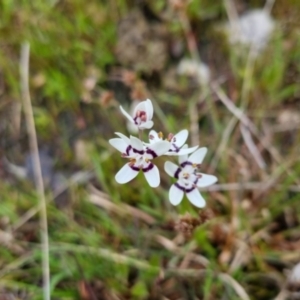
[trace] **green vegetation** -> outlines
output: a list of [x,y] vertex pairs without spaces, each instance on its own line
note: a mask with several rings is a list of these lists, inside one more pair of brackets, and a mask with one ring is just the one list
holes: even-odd
[[[0,299],[43,299],[41,239],[39,229],[38,199],[32,180],[20,176],[8,166],[7,162],[22,166],[30,153],[20,91],[20,56],[22,43],[30,43],[30,90],[39,146],[50,154],[54,161],[54,174],[62,176],[58,183],[67,189],[60,193],[50,184],[46,184],[50,249],[51,299],[108,299],[202,299],[206,300],[229,299],[274,299],[282,292],[292,299],[287,273],[300,261],[300,162],[299,158],[300,126],[300,4],[296,1],[275,1],[271,14],[277,24],[265,48],[253,58],[249,56],[249,48],[230,44],[223,30],[229,17],[223,1],[194,0],[190,1],[179,0],[172,6],[170,1],[143,1],[115,0],[111,1],[83,0],[20,1],[4,0],[0,3],[0,245]],[[150,188],[141,174],[127,185],[119,185],[113,177],[125,162],[107,141],[117,132],[126,132],[126,121],[118,108],[120,103],[127,109],[133,99],[152,98],[155,108],[155,127],[166,134],[193,127],[189,139],[198,138],[200,145],[208,147],[208,154],[202,166],[203,172],[216,175],[220,182],[213,188],[202,192],[208,206],[200,212],[185,199],[178,207],[173,207],[167,199],[171,180],[163,170],[164,158],[158,158],[162,183],[157,189]],[[180,60],[197,54],[211,69],[211,84],[201,84],[195,75],[177,75],[176,70]],[[239,14],[254,8],[261,8],[261,1],[234,1]],[[236,108],[241,108],[244,114],[238,121],[222,97],[223,93]],[[251,131],[240,125],[249,119],[255,128]]]

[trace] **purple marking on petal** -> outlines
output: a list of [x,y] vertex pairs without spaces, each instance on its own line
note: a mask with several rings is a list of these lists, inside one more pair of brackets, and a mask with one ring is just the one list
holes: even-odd
[[184,162],[180,164],[182,165],[180,165],[182,168],[188,165],[193,165],[191,162],[187,161]]
[[196,187],[192,187],[188,189],[182,186],[177,182],[175,184],[176,187],[185,192],[188,193],[194,190],[195,188]]
[[129,156],[129,153],[132,148],[132,147],[130,144],[128,147],[127,145],[126,152],[127,156]]
[[176,182],[175,185],[176,187],[184,192],[185,192],[185,188],[181,186],[181,185]]
[[155,152],[156,151],[150,150],[152,149],[147,148],[146,153],[150,154],[150,156],[151,154],[153,158],[154,158],[158,156]]
[[135,124],[138,126],[140,126],[142,122],[146,122],[147,120],[147,116],[145,111],[139,111],[139,109],[136,113],[136,115],[133,119]]
[[136,171],[140,171],[140,168],[133,165],[129,165],[132,170]]
[[192,187],[188,189],[185,189],[185,192],[188,193],[194,190],[195,188],[196,187]]
[[148,166],[148,167],[142,169],[143,172],[147,172],[154,168],[154,164],[150,163]]
[[174,176],[177,180],[179,177],[179,173],[181,172],[181,168],[177,168],[176,172],[175,172]]
[[144,154],[144,150],[138,150],[134,148],[132,148],[134,153],[139,153],[137,154],[143,155]]
[[174,149],[170,149],[169,151],[171,152],[175,152],[177,153],[181,150],[180,149],[177,145],[173,143],[172,145]]

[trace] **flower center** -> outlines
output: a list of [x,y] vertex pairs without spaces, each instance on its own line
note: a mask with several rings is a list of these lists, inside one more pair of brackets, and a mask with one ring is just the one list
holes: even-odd
[[139,109],[136,113],[135,118],[134,116],[134,121],[136,125],[140,125],[142,122],[146,122],[147,120],[147,115],[145,111],[141,111]]

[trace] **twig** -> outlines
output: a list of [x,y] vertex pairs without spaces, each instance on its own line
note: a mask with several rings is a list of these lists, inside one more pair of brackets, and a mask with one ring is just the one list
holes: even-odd
[[[178,13],[179,18],[185,37],[190,54],[194,62],[201,64],[201,58],[199,54],[196,39],[192,30],[188,17],[186,13],[186,7],[183,7]],[[190,124],[191,140],[191,145],[194,146],[198,145],[200,141],[199,127],[198,123],[199,117],[197,105],[198,101],[197,99],[191,99],[189,107],[189,111],[191,126]],[[204,88],[204,86],[201,80],[200,83]]]
[[211,163],[210,170],[212,172],[214,172],[218,164],[219,160],[225,149],[231,134],[234,128],[237,123],[237,119],[234,117],[232,117],[229,122],[224,131],[223,132],[222,136],[221,141],[213,158]]
[[146,213],[138,209],[126,204],[119,204],[117,205],[110,200],[107,194],[104,193],[98,190],[90,184],[89,188],[91,192],[89,199],[90,202],[105,209],[109,211],[112,211],[120,215],[130,215],[135,217],[136,218],[141,220],[150,225],[152,225],[155,223],[155,219],[153,217]]
[[231,99],[228,98],[228,97],[216,82],[211,83],[212,90],[217,94],[218,97],[221,101],[227,108],[240,122],[251,130],[251,132],[257,132],[255,125],[250,120],[241,109],[234,105],[234,104]]
[[41,169],[39,153],[32,107],[30,96],[29,87],[29,61],[30,47],[29,43],[23,43],[21,50],[20,68],[21,80],[21,95],[23,100],[25,117],[29,139],[30,149],[33,158],[34,164],[34,176],[36,189],[38,196],[40,200],[40,225],[42,245],[42,251],[43,287],[44,300],[50,300],[50,280],[49,257],[49,248],[48,233],[47,214],[46,201],[43,181]]
[[[222,184],[215,184],[209,187],[205,188],[201,188],[201,191],[211,191],[209,192],[218,191],[224,191],[245,190],[264,190],[264,192],[267,187],[273,186],[274,182],[274,181],[273,177],[267,181],[263,182],[247,182],[241,183],[237,182]],[[287,189],[292,192],[300,192],[300,187],[296,185],[292,185],[288,187],[287,187],[283,185],[276,185],[276,190],[285,189]],[[277,175],[276,178],[277,180]]]
[[241,29],[240,30],[239,21],[238,23],[239,19],[238,13],[234,4],[232,0],[224,0],[224,4],[229,21],[230,25],[233,29],[235,34],[239,34]]
[[255,144],[249,131],[243,124],[241,124],[240,129],[246,145],[248,148],[253,157],[257,164],[261,169],[265,169],[266,168],[266,164],[257,147]]
[[232,287],[240,298],[240,299],[245,300],[250,300],[250,298],[248,294],[247,294],[245,290],[234,278],[229,275],[225,273],[220,273],[219,276],[220,280],[221,280],[225,283],[231,286],[233,286]]
[[189,106],[190,125],[190,126],[191,146],[195,146],[199,144],[200,142],[199,126],[198,124],[199,116],[197,107],[197,103],[196,101],[192,99]]
[[[241,94],[241,108],[243,109],[247,106],[249,91],[250,91],[251,79],[253,74],[254,66],[257,54],[256,44],[252,42],[248,53],[245,70],[245,74]],[[228,126],[227,126],[223,136],[217,152],[212,162],[212,168],[215,169],[221,154],[224,150],[231,134],[233,130],[238,122],[238,120],[234,115],[230,120]],[[231,0],[225,0],[225,7],[228,17],[230,23],[236,31],[237,34],[240,29],[237,23],[238,19],[238,15],[235,6]],[[274,4],[276,0],[267,0],[264,7],[264,11],[269,14],[270,14]]]
[[264,7],[264,11],[269,14],[270,14],[273,7],[275,3],[275,0],[267,0]]
[[[271,143],[264,138],[261,137],[258,129],[254,124],[245,114],[242,110],[235,106],[233,102],[228,97],[224,92],[218,85],[215,81],[214,83],[211,84],[212,88],[215,92],[221,101],[227,108],[230,112],[231,111],[236,118],[251,131],[252,134],[258,138],[261,144],[264,148],[266,150],[270,153],[275,162],[280,165],[284,165],[281,156]],[[294,171],[285,168],[286,173],[290,176],[294,178],[295,182],[300,186],[300,182],[297,178],[297,176]]]

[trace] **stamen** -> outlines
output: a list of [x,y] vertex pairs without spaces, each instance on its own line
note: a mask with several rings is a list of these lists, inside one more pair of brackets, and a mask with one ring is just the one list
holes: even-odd
[[[174,136],[174,134],[170,133],[169,132],[167,140],[170,141],[171,141]],[[176,139],[173,141],[176,142]]]
[[142,112],[140,117],[141,121],[146,122],[147,120],[146,113],[144,112]]
[[136,118],[140,118],[140,120],[145,122],[147,120],[146,113],[145,111],[141,111],[139,109],[136,113],[135,119]]
[[189,173],[183,173],[183,177],[186,179],[190,178],[189,177]]
[[154,136],[150,134],[149,137],[149,139],[153,140],[154,138]]
[[197,168],[197,164],[195,163],[193,163],[192,166],[193,168]]
[[163,134],[164,133],[160,132],[159,131],[158,136],[160,139],[163,139]]
[[136,159],[132,158],[129,160],[129,166],[133,166],[136,162]]
[[145,158],[145,162],[149,163],[148,162],[151,160],[149,158]]

